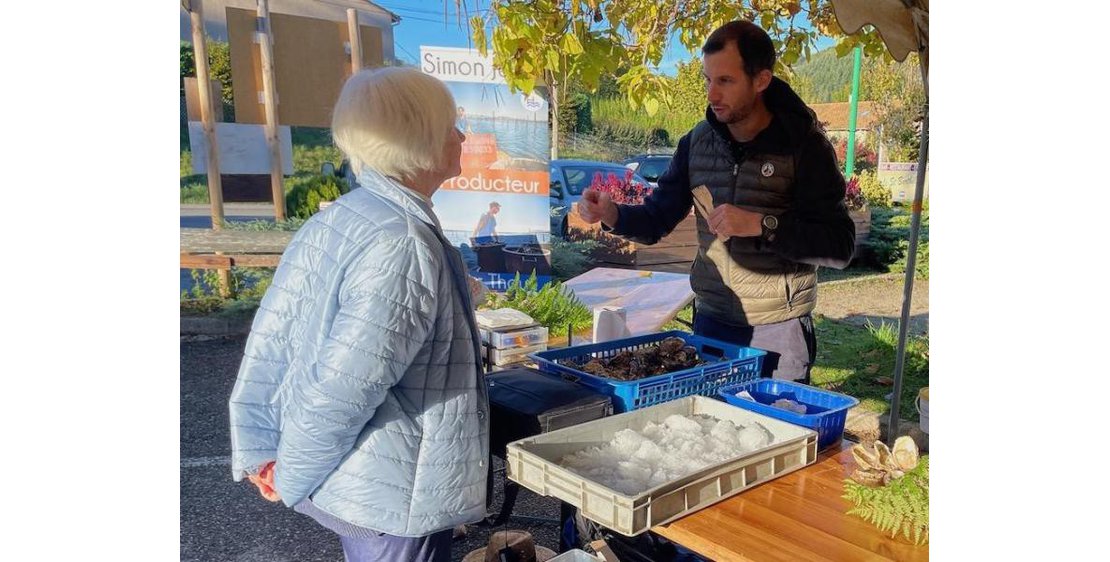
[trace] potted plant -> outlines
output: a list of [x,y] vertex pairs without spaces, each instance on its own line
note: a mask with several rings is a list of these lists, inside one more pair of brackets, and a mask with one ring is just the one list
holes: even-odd
[[[697,248],[696,219],[692,213],[667,236],[652,246],[641,246],[601,230],[600,224],[587,224],[577,213],[576,202],[568,216],[568,241],[592,240],[598,243],[592,253],[592,259],[599,262],[627,265],[680,262],[692,260]],[[641,204],[651,190],[649,186],[634,180],[633,170],[626,170],[622,176],[615,173],[594,173],[590,188],[609,195],[613,202],[619,204]]]
[[861,252],[870,232],[871,216],[871,210],[863,193],[860,184],[860,179],[858,175],[854,175],[846,182],[845,202],[852,220],[855,224],[856,242],[853,258],[858,257]]

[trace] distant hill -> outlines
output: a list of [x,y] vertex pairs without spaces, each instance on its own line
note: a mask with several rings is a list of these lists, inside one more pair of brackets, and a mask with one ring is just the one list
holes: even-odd
[[806,103],[848,102],[850,97],[852,70],[852,58],[850,54],[838,59],[834,48],[829,48],[816,53],[808,60],[794,66],[795,77],[790,83]]

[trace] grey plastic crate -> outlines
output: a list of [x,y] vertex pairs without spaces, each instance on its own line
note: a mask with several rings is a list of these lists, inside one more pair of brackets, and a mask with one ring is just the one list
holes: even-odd
[[573,549],[551,558],[548,562],[601,562],[602,559],[591,555],[585,551],[580,549]]
[[[508,478],[541,495],[556,497],[578,508],[583,516],[626,536],[635,536],[657,525],[661,525],[713,504],[752,487],[814,463],[817,457],[817,432],[702,396],[690,396],[662,404],[577,425],[513,442],[507,446]],[[660,485],[635,495],[622,494],[559,465],[558,460],[571,453],[606,444],[622,429],[642,430],[649,421],[659,423],[672,414],[689,416],[702,414],[744,425],[757,421],[772,433],[774,440],[768,446]]]

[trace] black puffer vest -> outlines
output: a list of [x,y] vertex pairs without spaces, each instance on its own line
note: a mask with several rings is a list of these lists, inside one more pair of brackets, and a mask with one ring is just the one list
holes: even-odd
[[[732,237],[726,242],[719,241],[708,229],[708,224],[698,214],[699,251],[691,270],[691,285],[697,295],[697,311],[722,322],[742,326],[771,324],[810,314],[816,306],[816,266],[789,261],[775,254],[757,237]],[[777,154],[759,152],[746,154],[738,165],[729,142],[705,120],[693,129],[690,139],[689,181],[691,187],[706,185],[712,194],[714,206],[727,203],[761,213],[778,215],[787,210],[792,201],[797,147]]]

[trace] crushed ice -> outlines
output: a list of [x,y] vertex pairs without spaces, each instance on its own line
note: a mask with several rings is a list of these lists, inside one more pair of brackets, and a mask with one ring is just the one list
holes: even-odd
[[746,426],[704,415],[687,416],[671,415],[661,423],[649,422],[640,433],[629,428],[618,431],[610,442],[568,455],[560,461],[561,465],[621,493],[632,495],[752,451],[766,447],[773,441],[773,435],[756,421]]

